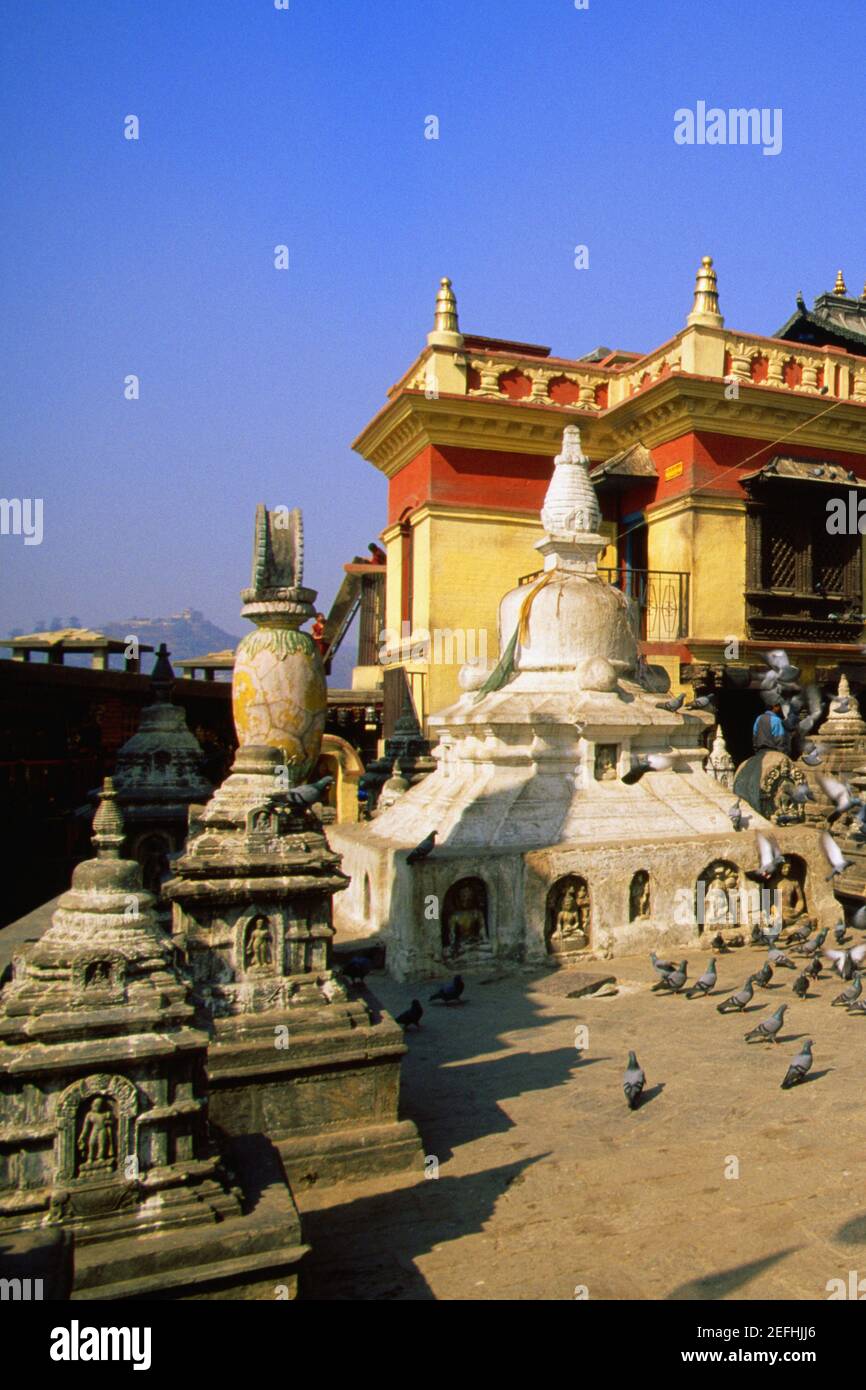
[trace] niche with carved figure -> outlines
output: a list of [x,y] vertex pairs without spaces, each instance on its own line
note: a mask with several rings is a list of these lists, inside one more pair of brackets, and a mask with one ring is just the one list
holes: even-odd
[[591,899],[587,881],[581,876],[572,874],[562,878],[552,885],[547,896],[545,930],[545,942],[548,953],[556,955],[582,950],[589,946],[591,933]]

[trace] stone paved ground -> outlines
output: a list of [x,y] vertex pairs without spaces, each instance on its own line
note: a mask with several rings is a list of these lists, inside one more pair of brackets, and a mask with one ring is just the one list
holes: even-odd
[[[621,986],[616,998],[570,999],[538,992],[536,976],[467,983],[466,1004],[448,1009],[425,1003],[432,987],[397,985],[380,973],[368,979],[373,992],[396,1013],[417,993],[426,1009],[420,1033],[411,1032],[404,1070],[404,1112],[418,1123],[427,1154],[439,1158],[439,1180],[383,1180],[300,1194],[305,1233],[314,1246],[306,1269],[304,1297],[341,1299],[573,1299],[576,1285],[586,1285],[591,1299],[825,1299],[827,1280],[866,1270],[866,1120],[863,1103],[866,1016],[852,1017],[828,1003],[843,986],[826,974],[802,1003],[791,993],[794,972],[778,971],[771,990],[759,993],[747,1017],[718,1015],[713,1001],[654,996],[647,959],[620,959],[608,964]],[[628,1113],[620,1085],[629,1048],[635,1048],[648,1077],[648,1096],[638,1113]],[[789,1058],[806,1035],[815,1041],[813,1078],[787,1093],[779,1088]],[[742,1034],[784,1000],[790,1004],[781,1044],[745,1044]],[[720,962],[720,982],[736,989],[762,958],[760,951],[736,950]],[[576,1023],[590,1027],[589,1048],[580,1059],[573,1048]],[[709,957],[690,953],[690,975],[695,979]],[[731,1155],[739,1160],[739,1179],[724,1178]]]

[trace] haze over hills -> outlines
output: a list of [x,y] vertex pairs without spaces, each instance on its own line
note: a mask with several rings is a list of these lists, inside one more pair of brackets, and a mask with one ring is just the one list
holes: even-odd
[[202,656],[209,653],[237,647],[241,636],[228,632],[209,621],[200,610],[186,608],[179,613],[166,617],[134,617],[122,620],[109,620],[97,626],[107,635],[122,638],[133,634],[143,642],[156,647],[165,642],[173,661]]

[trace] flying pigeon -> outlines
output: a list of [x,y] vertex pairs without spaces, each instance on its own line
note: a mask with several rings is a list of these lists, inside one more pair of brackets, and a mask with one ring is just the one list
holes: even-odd
[[660,960],[654,951],[650,951],[650,957],[653,968],[659,976],[661,978],[672,973],[676,967],[674,963]]
[[678,712],[685,700],[685,693],[657,704],[656,708],[662,709],[672,713]]
[[638,1062],[634,1051],[630,1051],[623,1083],[623,1088],[629,1108],[633,1111],[637,1108],[641,1094],[644,1088],[646,1080],[644,1073]]
[[812,1065],[813,1060],[812,1053],[812,1039],[807,1039],[803,1044],[801,1051],[795,1056],[789,1067],[781,1086],[782,1089],[789,1089],[794,1085],[802,1083]]
[[746,871],[746,877],[754,881],[768,881],[784,861],[778,846],[772,836],[758,832],[757,837],[760,860],[760,866],[756,869]]
[[431,854],[435,844],[437,832],[433,831],[422,840],[415,848],[411,850],[407,856],[406,861],[407,865],[413,865],[418,862],[425,860]]
[[781,967],[797,970],[796,964],[792,961],[781,951],[775,948],[771,948],[768,952],[767,960],[773,966],[777,968]]
[[311,807],[318,802],[322,801],[324,795],[329,785],[334,782],[333,776],[327,775],[312,783],[301,785],[287,790],[286,795],[290,804],[299,807]]
[[845,782],[825,774],[818,774],[817,780],[828,799],[834,802],[834,809],[827,817],[828,824],[832,824],[843,815],[858,808],[862,808],[863,802],[861,798],[855,796],[850,787]]
[[766,989],[773,977],[773,969],[769,961],[766,961],[760,970],[752,977],[754,982],[762,989]]
[[793,991],[799,998],[803,999],[807,997],[810,985],[810,977],[804,972],[795,980],[792,987]]
[[789,793],[791,799],[797,806],[803,806],[808,801],[814,802],[816,799],[807,783],[799,784],[789,784],[791,789]]
[[460,1002],[465,987],[463,979],[460,975],[455,975],[452,981],[448,984],[441,987],[434,995],[430,997],[430,1002],[440,1000],[446,1004],[450,1004]]
[[734,1012],[742,1012],[753,998],[753,981],[754,977],[750,975],[741,989],[717,1005],[717,1011],[721,1013]]
[[402,1026],[404,1030],[411,1026],[418,1028],[420,1027],[420,1021],[423,1014],[423,1009],[419,1000],[413,999],[409,1008],[400,1014],[396,1016],[396,1022]]
[[636,784],[648,771],[668,770],[673,764],[673,756],[665,754],[649,754],[647,755],[632,755],[630,768],[622,777],[622,782],[628,785]]
[[820,836],[821,847],[826,858],[831,867],[831,871],[826,877],[827,882],[841,874],[847,869],[853,865],[853,861],[846,858],[828,831],[824,829]]
[[804,751],[800,760],[810,767],[818,766],[822,761],[821,751],[815,745]]
[[828,950],[824,952],[825,957],[832,961],[833,965],[843,980],[851,980],[857,969],[861,968],[861,963],[866,957],[866,944],[862,944],[852,948],[843,950]]
[[744,1036],[747,1041],[754,1039],[778,1042],[778,1034],[783,1025],[784,1017],[787,1005],[783,1004],[778,1007],[773,1015],[759,1023],[756,1027]]
[[715,988],[717,981],[715,958],[711,958],[706,970],[686,992],[685,997],[690,999],[696,996],[706,996]]
[[687,977],[687,960],[682,960],[675,970],[662,976],[658,982],[652,986],[652,991],[666,990],[671,993],[677,993],[682,989]]
[[854,1004],[860,997],[862,993],[862,980],[859,973],[854,976],[852,983],[830,1002],[832,1007],[841,1006],[847,1007]]

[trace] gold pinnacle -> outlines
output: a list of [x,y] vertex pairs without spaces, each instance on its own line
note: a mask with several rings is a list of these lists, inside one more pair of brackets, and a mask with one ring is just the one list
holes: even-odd
[[837,272],[836,281],[834,287],[833,293],[842,296],[847,296],[847,290],[842,270],[840,268]]
[[457,303],[450,278],[442,277],[436,299],[434,318],[434,332],[442,332],[459,333]]
[[693,308],[687,319],[687,325],[699,324],[719,327],[723,326],[724,320],[720,312],[716,272],[713,267],[712,257],[704,256],[696,275]]

